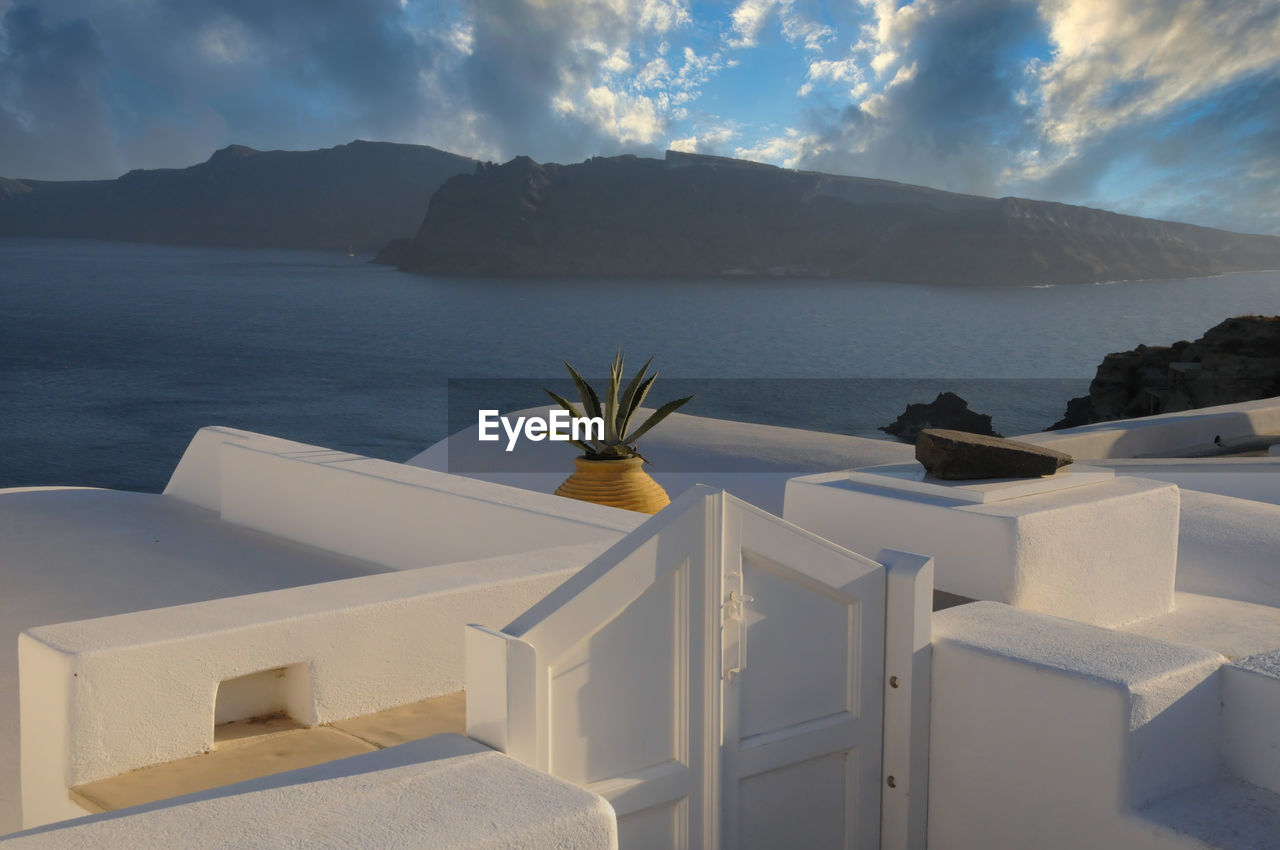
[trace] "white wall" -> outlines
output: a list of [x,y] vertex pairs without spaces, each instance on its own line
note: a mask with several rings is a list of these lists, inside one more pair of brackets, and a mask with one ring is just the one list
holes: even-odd
[[992,603],[974,603],[934,614],[929,833],[929,846],[951,850],[1025,848],[1073,850],[1084,847],[1163,848],[1201,846],[1137,817],[1138,810],[1151,801],[1215,778],[1218,767],[1219,666],[1225,659],[1216,653],[1094,627]]
[[1181,496],[1181,518],[1179,536],[1177,587],[1178,591],[1232,599],[1280,608],[1280,506],[1194,491],[1182,491]]
[[23,823],[28,827],[81,814],[67,799],[67,788],[144,766],[198,754],[212,747],[216,694],[222,681],[286,665],[305,665],[310,675],[310,715],[296,718],[304,722],[330,722],[460,690],[464,687],[463,633],[466,623],[504,625],[609,546],[598,542],[418,570],[391,573],[31,629],[19,639],[22,715]]
[[1215,436],[1225,441],[1260,435],[1280,434],[1280,397],[1247,402],[1110,422],[1020,436],[1016,439],[1065,452],[1078,459],[1109,458],[1132,458],[1146,456],[1172,456],[1189,451],[1213,449]]
[[1248,658],[1223,668],[1223,753],[1225,767],[1229,772],[1280,795],[1280,650],[1273,652]]
[[616,822],[610,805],[597,795],[527,767],[460,735],[439,735],[391,748],[120,812],[94,816],[44,830],[0,839],[0,845],[13,850],[41,848],[192,848],[408,847],[448,850],[555,847],[561,850],[612,850],[617,847]]
[[794,478],[787,484],[785,518],[854,551],[866,552],[889,548],[935,557],[935,582],[939,589],[971,598],[993,600],[1098,625],[1113,626],[1169,611],[1173,603],[1178,527],[1178,490],[1172,485],[1133,478],[1118,478],[1078,487],[984,504],[958,504],[939,497],[892,491],[850,480],[847,474],[835,473]]
[[1211,493],[1280,506],[1280,458],[1245,457],[1227,458],[1155,459],[1105,459],[1089,464],[1114,470],[1116,474],[1164,481],[1178,485],[1180,489]]
[[196,435],[166,489],[166,495],[219,511],[222,520],[293,541],[399,570],[579,542],[614,539],[641,524],[644,515],[389,462],[367,458],[225,428],[205,428]]

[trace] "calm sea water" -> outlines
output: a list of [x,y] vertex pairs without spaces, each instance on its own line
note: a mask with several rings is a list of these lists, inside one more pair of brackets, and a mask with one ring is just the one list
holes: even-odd
[[474,418],[475,407],[542,403],[540,386],[561,378],[563,357],[589,375],[601,374],[619,344],[638,363],[656,352],[661,400],[695,388],[688,412],[875,436],[904,406],[952,388],[1008,435],[1039,430],[1061,416],[1067,398],[1081,393],[1106,352],[1197,337],[1216,322],[1240,313],[1280,314],[1280,273],[1238,274],[1218,278],[1018,289],[953,289],[913,285],[824,281],[526,281],[455,279],[407,275],[338,254],[129,245],[81,241],[0,239],[0,486],[75,484],[158,491],[194,432],[203,425],[223,424],[393,460],[404,460]]

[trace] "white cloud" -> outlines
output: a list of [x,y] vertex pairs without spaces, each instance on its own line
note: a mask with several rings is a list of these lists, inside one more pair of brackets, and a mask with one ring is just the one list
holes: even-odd
[[779,4],[779,0],[744,0],[733,11],[730,17],[733,31],[736,35],[728,40],[729,46],[739,48],[756,46],[769,15]]
[[797,10],[795,0],[743,0],[730,15],[733,34],[726,39],[729,46],[735,48],[749,48],[757,45],[770,17],[774,12],[778,13],[782,35],[790,44],[802,46],[807,50],[820,51],[823,44],[835,38],[836,33],[830,26],[807,18]]
[[811,93],[818,83],[834,83],[853,82],[856,88],[866,89],[862,67],[856,59],[851,57],[839,60],[815,60],[809,64],[805,82],[796,93],[803,98]]
[[[665,33],[690,23],[691,19],[687,4],[681,0],[641,0],[635,20],[641,28],[660,33]],[[630,5],[623,0],[614,0],[614,8],[624,8]]]
[[823,44],[835,38],[836,34],[835,30],[828,26],[802,17],[794,12],[794,6],[784,7],[782,22],[782,31],[785,38],[792,44],[802,44],[806,50],[821,52]]
[[501,5],[479,0],[461,0],[457,16],[472,23],[473,48],[460,67],[464,90],[469,91],[492,129],[490,135],[508,156],[517,153],[564,159],[607,152],[626,144],[651,144],[666,133],[681,99],[693,98],[697,87],[720,66],[719,59],[685,56],[677,71],[663,55],[672,49],[670,43],[691,21],[687,0],[515,0]]
[[560,114],[580,118],[618,142],[648,144],[656,140],[665,127],[653,98],[614,91],[603,84],[587,89],[581,99],[556,98],[554,106]]
[[724,68],[725,64],[722,55],[718,52],[705,56],[699,56],[691,47],[685,46],[683,54],[684,62],[673,84],[677,87],[686,90],[700,86],[707,81],[712,74]]
[[667,86],[675,74],[668,63],[661,55],[649,61],[634,75],[633,79],[640,88],[650,89]]
[[1131,122],[1161,115],[1178,105],[1213,92],[1256,73],[1280,66],[1280,12],[1274,4],[1179,0],[1045,0],[1042,9],[1053,45],[1052,60],[1032,69],[1038,77],[1044,134],[1068,155],[1089,140]]
[[900,6],[896,0],[860,0],[863,6],[870,9],[873,15],[872,21],[862,27],[862,37],[855,47],[856,51],[869,57],[868,63],[878,76],[885,76],[902,56],[907,53],[918,31],[943,8],[932,0],[914,0]]
[[718,154],[739,133],[735,126],[728,124],[710,127],[686,138],[671,140],[668,144],[669,150],[692,153],[699,153]]
[[782,135],[760,140],[750,147],[738,147],[734,154],[739,158],[779,165],[786,168],[795,168],[805,158],[825,151],[827,146],[818,134],[806,134],[795,128],[788,127]]

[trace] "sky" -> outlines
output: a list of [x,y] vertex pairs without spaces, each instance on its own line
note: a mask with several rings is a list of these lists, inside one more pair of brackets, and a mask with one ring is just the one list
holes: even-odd
[[419,143],[494,162],[520,155],[561,163],[624,153],[657,157],[668,148],[744,158],[788,167],[881,178],[976,194],[1054,200],[1247,232],[1280,234],[1280,0],[411,0],[0,0],[0,177],[49,179],[112,178],[134,168],[185,167],[232,143],[263,149],[313,149],[364,139]]

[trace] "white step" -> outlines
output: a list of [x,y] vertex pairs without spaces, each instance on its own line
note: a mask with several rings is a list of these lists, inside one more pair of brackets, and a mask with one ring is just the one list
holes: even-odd
[[1170,833],[1185,840],[1186,845],[1227,850],[1275,850],[1280,844],[1280,795],[1248,783],[1231,779],[1221,779],[1173,794],[1145,808],[1140,814],[1157,833]]
[[1186,789],[1214,782],[1219,774],[1220,667],[1227,660],[1216,652],[1079,623],[990,602],[979,602],[934,614],[929,833],[929,846],[958,850],[1002,848],[1072,849],[1081,847],[1176,848],[1204,846],[1138,816],[1144,806]]

